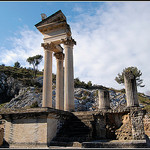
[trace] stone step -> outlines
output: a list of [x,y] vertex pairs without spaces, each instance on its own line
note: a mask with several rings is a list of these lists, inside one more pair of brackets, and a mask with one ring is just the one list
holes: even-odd
[[87,137],[83,136],[85,137],[81,136],[78,136],[80,137],[57,137],[52,140],[52,142],[82,142],[87,141],[91,138]]
[[[73,120],[67,122],[68,125],[81,124],[82,125],[83,123],[83,125],[85,124],[81,121]],[[88,121],[88,120],[87,119],[87,121]]]
[[89,120],[93,120],[93,118],[94,120],[93,115],[77,115],[77,118],[80,120],[85,120],[83,119]]
[[77,132],[75,131],[84,132],[89,132],[91,130],[88,128],[76,127],[77,128],[69,127],[63,127],[63,128],[59,130],[59,132],[63,131],[68,132],[75,132],[73,131]]
[[50,147],[53,146],[57,146],[70,147],[80,147],[81,148],[82,147],[82,143],[76,142],[63,142],[51,141],[50,146]]
[[84,124],[86,123],[77,123],[71,122],[73,123],[68,123],[63,125],[63,126],[68,127],[84,127],[88,128],[89,127]]
[[69,136],[69,137],[72,136],[73,137],[82,135],[85,136],[89,135],[91,133],[87,132],[81,132],[83,133],[79,132],[61,132],[56,135],[60,137]]
[[50,147],[52,146],[56,146],[60,147],[58,146],[67,147],[76,147],[85,148],[83,149],[88,148],[148,148],[148,147],[145,140],[136,140],[130,141],[132,140],[128,141],[127,140],[125,141],[118,141],[116,140],[112,142],[110,141],[111,142],[106,141],[100,142],[96,141],[90,142],[81,142],[83,143],[77,142],[65,142],[51,141],[50,146]]
[[66,133],[62,135],[62,134],[59,135],[58,133],[57,137],[67,137],[71,138],[78,137],[88,137],[89,135],[89,133],[82,133],[84,134],[78,133]]
[[148,147],[145,140],[123,140],[125,141],[121,140],[123,141],[119,140],[118,141],[116,140],[108,142],[100,142],[96,141],[90,142],[83,142],[82,145],[83,148],[148,148]]
[[72,147],[73,146],[73,142],[65,142],[55,141],[51,141],[50,144],[50,146],[62,146],[66,147],[71,146]]
[[64,125],[63,128],[72,129],[89,129],[89,127],[81,125],[74,125],[72,126]]
[[81,132],[83,131],[86,132],[84,131],[88,132],[91,130],[89,128],[81,127],[74,127],[76,128],[72,127],[63,127],[61,131],[65,130],[70,132],[73,131],[81,131]]

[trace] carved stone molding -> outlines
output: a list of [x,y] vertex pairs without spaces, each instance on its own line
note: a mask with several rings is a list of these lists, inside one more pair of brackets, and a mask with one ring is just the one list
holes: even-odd
[[64,53],[60,52],[61,53],[54,53],[54,56],[57,58],[55,59],[64,60]]
[[54,51],[52,50],[56,48],[55,44],[51,43],[41,43],[41,47],[42,47],[46,50]]
[[76,45],[76,41],[71,37],[67,37],[67,38],[61,40],[61,44],[62,43],[65,45],[70,45],[71,46]]

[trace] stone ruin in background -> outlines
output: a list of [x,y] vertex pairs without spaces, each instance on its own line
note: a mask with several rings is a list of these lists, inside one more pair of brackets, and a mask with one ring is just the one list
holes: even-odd
[[[86,111],[74,112],[74,79],[73,56],[73,47],[76,43],[71,36],[71,31],[70,27],[67,23],[66,18],[60,10],[47,18],[45,14],[42,17],[42,21],[35,25],[38,30],[44,35],[44,41],[41,45],[44,49],[45,54],[44,59],[44,70],[43,93],[42,108],[18,109],[9,109],[4,112],[0,112],[3,121],[5,121],[4,142],[3,147],[18,148],[42,148],[40,147],[48,148],[52,148],[52,146],[74,146],[88,148],[123,148],[147,147],[147,142],[144,130],[143,119],[145,111],[140,108],[138,103],[136,81],[134,75],[130,72],[124,74],[125,86],[127,102],[127,107],[122,108],[121,110],[114,110],[110,108],[110,101],[109,92],[105,90],[99,90],[98,94],[99,96],[99,109],[95,111]],[[53,53],[56,58],[57,63],[56,84],[56,108],[52,108],[52,61]],[[64,44],[64,50],[60,45]]]

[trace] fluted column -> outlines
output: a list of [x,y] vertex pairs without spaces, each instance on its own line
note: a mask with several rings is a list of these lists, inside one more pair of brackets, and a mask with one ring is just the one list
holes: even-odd
[[45,56],[44,57],[44,69],[43,84],[43,94],[42,103],[42,107],[52,107],[52,48],[50,44],[48,43],[42,43],[41,45],[44,49]]
[[63,67],[64,55],[61,51],[60,53],[55,53],[54,56],[56,57],[57,65],[56,81],[56,109],[64,110],[64,82]]
[[139,106],[137,91],[136,79],[132,72],[124,72],[124,80],[126,95],[127,103],[127,107],[138,106]]
[[64,93],[64,110],[67,111],[73,111],[74,109],[74,76],[73,59],[73,46],[77,43],[71,38],[66,38],[68,39],[63,39],[62,42],[64,44],[65,56],[65,61],[64,78],[64,88],[65,86]]

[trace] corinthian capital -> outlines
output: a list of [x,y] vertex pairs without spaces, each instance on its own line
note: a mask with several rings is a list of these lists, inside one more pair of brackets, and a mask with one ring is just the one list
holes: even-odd
[[54,56],[57,58],[55,59],[63,60],[64,58],[64,53],[60,52],[58,53],[54,53]]
[[65,45],[73,45],[71,46],[76,45],[76,41],[71,37],[67,37],[67,38],[61,40],[61,44],[62,43]]
[[56,46],[52,43],[41,43],[41,45],[45,50],[49,50],[53,51],[54,48],[55,50]]

